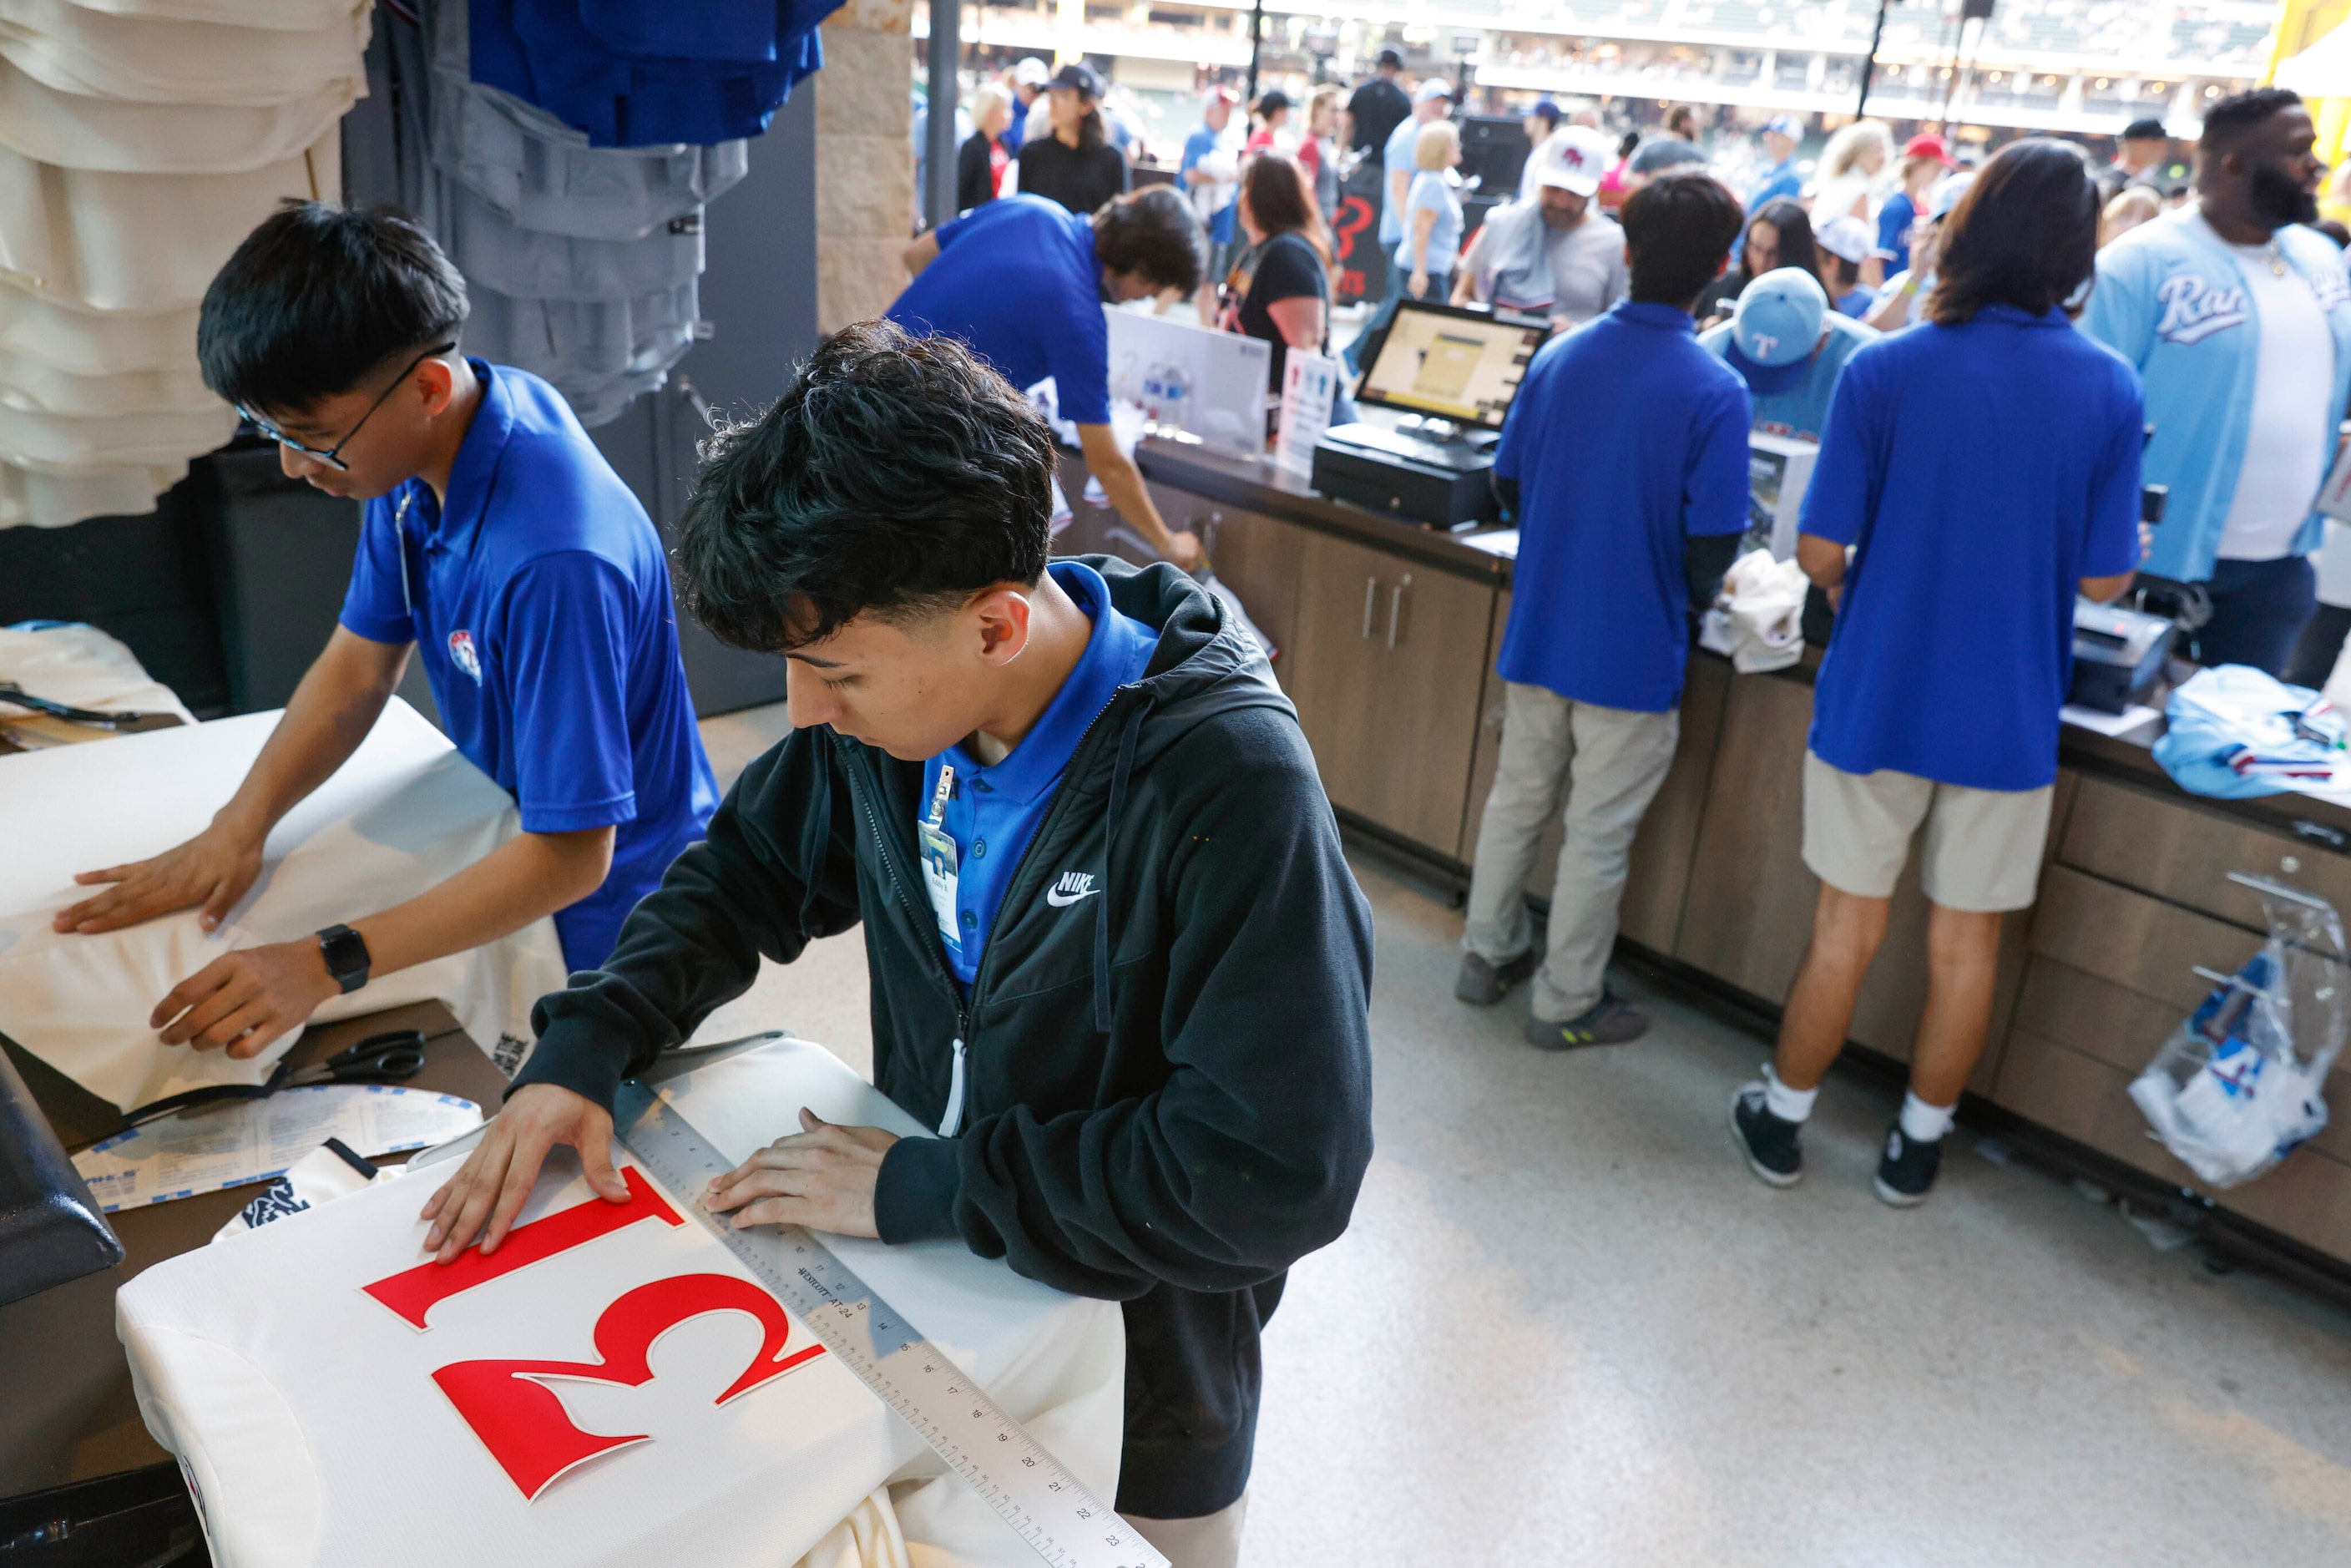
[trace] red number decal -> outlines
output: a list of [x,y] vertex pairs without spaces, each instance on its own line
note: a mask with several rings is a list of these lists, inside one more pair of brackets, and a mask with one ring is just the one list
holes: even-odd
[[596,1197],[511,1230],[498,1252],[486,1255],[477,1248],[469,1249],[447,1265],[427,1262],[363,1287],[365,1291],[416,1328],[424,1329],[429,1310],[444,1300],[644,1219],[657,1219],[672,1228],[684,1223],[683,1218],[635,1167],[622,1172],[633,1200],[619,1205]]
[[571,1423],[558,1396],[538,1379],[554,1376],[638,1387],[652,1379],[649,1349],[663,1333],[694,1317],[720,1310],[747,1312],[762,1326],[763,1343],[744,1372],[713,1403],[719,1406],[823,1354],[821,1343],[785,1354],[791,1326],[779,1304],[766,1291],[736,1276],[695,1274],[656,1281],[627,1292],[603,1311],[592,1333],[599,1361],[583,1363],[539,1360],[477,1360],[455,1363],[434,1372],[434,1379],[526,1498],[533,1500],[559,1475],[597,1456],[648,1439],[646,1435],[603,1436],[583,1432]]

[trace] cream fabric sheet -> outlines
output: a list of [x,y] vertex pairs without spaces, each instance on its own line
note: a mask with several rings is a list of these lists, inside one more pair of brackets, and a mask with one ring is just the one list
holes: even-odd
[[[58,936],[48,928],[52,913],[83,895],[72,874],[153,855],[199,832],[242,779],[280,716],[270,712],[0,759],[0,821],[22,826],[0,868],[0,1030],[44,1061],[126,1110],[170,1083],[258,1082],[290,1040],[246,1062],[162,1044],[145,1020],[166,989],[234,943],[201,933],[190,910],[100,936]],[[269,835],[263,873],[226,923],[258,942],[291,940],[398,904],[479,860],[519,831],[516,803],[396,696],[356,755]],[[418,1000],[442,998],[486,1051],[509,1037],[509,1061],[528,1039],[530,1005],[567,979],[553,922],[545,918],[498,941],[386,977],[324,1005],[313,1018],[321,1023]]]
[[78,623],[28,631],[0,627],[0,680],[16,684],[32,695],[100,712],[172,713],[191,727],[196,720],[174,692],[149,675],[129,647],[94,626]]
[[[592,1325],[618,1297],[652,1281],[693,1272],[751,1278],[698,1224],[641,1220],[439,1301],[418,1331],[361,1288],[419,1263],[429,1169],[152,1267],[119,1292],[116,1316],[147,1424],[190,1475],[222,1568],[561,1563],[575,1568],[641,1568],[649,1563],[855,1568],[1032,1563],[1034,1555],[844,1368],[824,1354],[724,1405],[713,1405],[758,1343],[747,1316],[717,1312],[681,1320],[656,1343],[653,1381],[632,1389],[568,1377],[549,1381],[569,1419],[589,1432],[650,1436],[563,1472],[528,1500],[430,1375],[469,1359],[592,1360]],[[850,1264],[1102,1496],[1114,1493],[1123,1420],[1124,1346],[1117,1304],[1062,1296],[948,1243],[896,1248],[841,1240]],[[910,1119],[820,1047],[792,1040],[712,1064],[667,1090],[725,1155],[737,1159],[796,1124],[797,1109],[923,1136]],[[525,1220],[595,1199],[561,1150],[526,1205]]]
[[228,405],[215,401],[204,407],[103,415],[66,415],[0,404],[0,461],[39,472],[89,475],[119,468],[170,466],[224,444],[235,432],[238,418]]
[[26,525],[51,528],[68,526],[90,517],[142,514],[153,508],[154,500],[185,476],[185,460],[171,465],[109,468],[78,475],[51,475],[0,462],[0,528]]
[[[353,4],[332,26],[307,30],[239,24],[225,19],[198,22],[113,14],[67,0],[0,0],[0,56],[58,92],[140,102],[260,108],[273,107],[337,78],[359,78],[370,26],[368,7]],[[248,14],[271,9],[272,0],[245,6]]]
[[329,131],[360,94],[364,85],[345,78],[309,87],[288,100],[261,108],[143,103],[92,98],[57,90],[0,55],[0,142],[26,156],[64,167],[124,173],[225,174],[246,172],[298,155]]
[[0,271],[0,349],[70,375],[98,377],[159,370],[189,371],[194,369],[198,308],[194,304],[142,313],[91,311],[36,292]]

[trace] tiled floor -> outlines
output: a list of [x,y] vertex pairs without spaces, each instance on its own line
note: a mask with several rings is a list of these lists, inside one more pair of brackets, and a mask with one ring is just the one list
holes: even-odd
[[[1760,1038],[1630,983],[1658,1017],[1651,1037],[1630,1047],[1548,1058],[1519,1043],[1520,998],[1483,1014],[1449,997],[1460,917],[1369,862],[1357,862],[1379,925],[1374,1019],[1379,1149],[1347,1236],[1300,1265],[1267,1342],[1267,1393],[1244,1557],[1251,1568],[1475,1563],[1853,1568],[2351,1564],[2351,1319],[2254,1274],[2209,1274],[2192,1251],[2157,1253],[2119,1217],[2031,1168],[1981,1158],[1964,1134],[1932,1202],[1907,1214],[1876,1204],[1866,1183],[1892,1099],[1834,1079],[1808,1134],[1809,1176],[1786,1194],[1762,1188],[1735,1161],[1723,1124],[1727,1097],[1765,1051]],[[726,1015],[747,1029],[781,1020],[861,1066],[869,1059],[862,948],[853,932],[768,975]],[[759,715],[705,724],[715,756],[749,755]]]

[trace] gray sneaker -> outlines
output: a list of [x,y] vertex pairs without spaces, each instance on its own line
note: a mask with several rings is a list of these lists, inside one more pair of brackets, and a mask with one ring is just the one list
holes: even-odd
[[1536,967],[1537,956],[1532,949],[1497,967],[1475,953],[1464,953],[1454,992],[1458,1000],[1476,1006],[1491,1006],[1500,1001],[1509,989],[1531,977]]
[[1562,1051],[1633,1040],[1646,1032],[1650,1021],[1646,1014],[1636,1007],[1604,993],[1602,999],[1583,1014],[1561,1023],[1530,1016],[1524,1034],[1529,1043],[1542,1051]]

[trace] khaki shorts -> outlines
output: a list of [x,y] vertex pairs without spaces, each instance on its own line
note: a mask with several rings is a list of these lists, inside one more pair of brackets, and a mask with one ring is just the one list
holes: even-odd
[[1937,905],[1962,912],[2001,912],[2029,907],[2033,901],[2052,810],[2053,785],[2015,792],[1949,785],[1888,769],[1864,776],[1841,771],[1808,751],[1804,763],[1802,859],[1820,880],[1855,897],[1889,898],[1905,866],[1912,836],[1926,824],[1921,866],[1924,894]]

